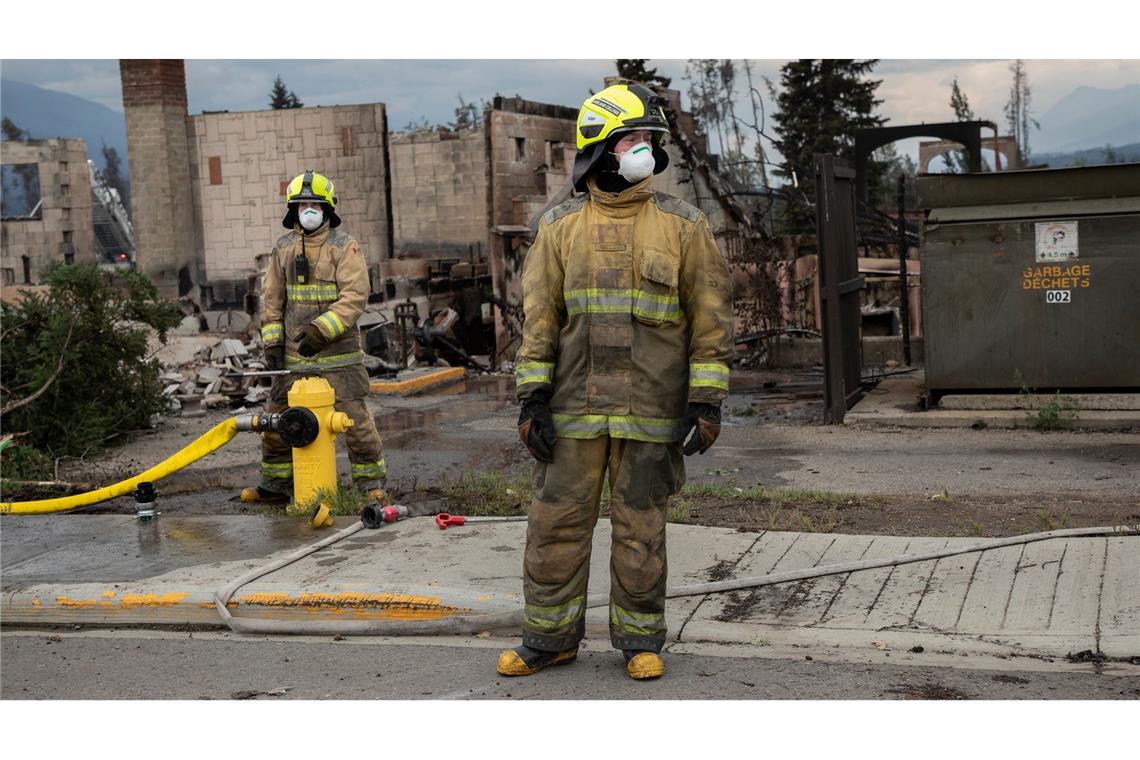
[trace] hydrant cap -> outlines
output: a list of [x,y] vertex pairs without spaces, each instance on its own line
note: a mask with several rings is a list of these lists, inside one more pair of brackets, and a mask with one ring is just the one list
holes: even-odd
[[288,406],[302,406],[310,408],[331,407],[335,402],[335,393],[329,383],[323,377],[306,377],[294,382],[288,394]]

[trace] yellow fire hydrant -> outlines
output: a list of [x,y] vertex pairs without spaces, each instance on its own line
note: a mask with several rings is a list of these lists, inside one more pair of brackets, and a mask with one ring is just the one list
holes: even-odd
[[[352,425],[352,420],[343,412],[334,411],[335,391],[325,379],[320,377],[307,377],[295,381],[288,393],[288,403],[290,407],[303,407],[311,411],[317,420],[318,432],[314,440],[305,446],[292,448],[294,501],[300,505],[316,498],[319,492],[332,493],[337,487],[335,436],[346,432]],[[322,499],[309,516],[310,523],[315,528],[332,526],[333,521],[328,504]]]

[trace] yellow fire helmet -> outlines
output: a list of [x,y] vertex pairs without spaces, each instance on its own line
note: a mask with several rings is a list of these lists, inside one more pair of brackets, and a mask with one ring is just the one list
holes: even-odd
[[668,165],[668,155],[660,145],[660,135],[668,134],[669,126],[659,96],[646,86],[631,82],[612,85],[586,99],[579,112],[575,129],[578,153],[574,169],[574,187],[581,192],[586,190],[586,177],[604,155],[612,137],[631,131],[644,130],[654,132],[653,149],[656,162],[654,173],[661,173]]
[[331,229],[339,226],[341,220],[334,210],[337,200],[335,195],[333,182],[323,175],[308,169],[302,174],[298,175],[291,181],[286,190],[287,213],[281,222],[286,229],[292,229],[297,221],[297,205],[303,202],[315,202],[323,204]]

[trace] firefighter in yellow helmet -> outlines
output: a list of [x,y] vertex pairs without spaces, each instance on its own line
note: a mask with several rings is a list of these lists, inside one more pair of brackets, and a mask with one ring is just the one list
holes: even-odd
[[591,545],[604,479],[610,484],[612,536],[609,626],[612,646],[623,651],[628,675],[638,680],[659,677],[665,666],[659,654],[665,642],[666,499],[684,484],[683,454],[704,453],[720,434],[720,403],[728,393],[729,363],[733,352],[731,278],[702,212],[686,202],[652,189],[652,175],[665,169],[669,159],[660,144],[669,127],[656,94],[639,84],[616,84],[587,99],[578,113],[574,186],[582,193],[545,213],[523,265],[524,336],[516,360],[520,437],[537,461],[536,494],[530,509],[524,563],[525,610],[522,645],[499,654],[498,673],[510,676],[529,675],[545,667],[574,661],[583,634]]
[[[269,369],[290,369],[290,374],[274,377],[266,412],[274,413],[286,410],[289,387],[302,376],[320,375],[329,382],[336,394],[336,410],[345,412],[354,422],[346,435],[353,483],[373,499],[384,500],[382,488],[387,475],[381,440],[364,400],[369,388],[357,322],[364,309],[370,288],[366,260],[356,239],[339,229],[333,183],[324,176],[309,169],[292,180],[286,191],[287,210],[281,224],[290,231],[276,241],[264,276],[261,307],[261,335]],[[242,490],[242,502],[285,502],[292,494],[292,450],[277,433],[265,433],[262,437],[261,483]]]

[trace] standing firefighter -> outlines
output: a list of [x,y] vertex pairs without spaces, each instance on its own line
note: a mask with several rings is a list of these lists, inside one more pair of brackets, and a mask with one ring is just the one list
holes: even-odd
[[[357,240],[337,228],[342,222],[334,210],[337,200],[331,180],[310,170],[294,178],[287,188],[287,211],[281,224],[291,231],[279,238],[270,257],[263,284],[261,335],[269,369],[288,369],[292,374],[275,376],[266,410],[271,413],[286,410],[288,389],[299,376],[320,375],[329,382],[336,394],[336,410],[346,413],[353,422],[346,435],[353,482],[372,499],[384,500],[382,489],[387,473],[381,440],[363,399],[369,388],[356,321],[363,312],[369,290],[366,262]],[[248,502],[286,502],[292,492],[292,449],[275,432],[262,435],[261,483],[242,490],[241,499]]]
[[660,652],[665,642],[666,500],[684,485],[683,454],[707,451],[720,433],[720,403],[727,394],[732,343],[731,281],[725,262],[715,244],[704,214],[689,204],[651,188],[652,175],[665,169],[669,160],[659,141],[669,128],[656,94],[638,84],[617,84],[586,100],[578,115],[574,189],[585,192],[545,213],[523,268],[524,334],[516,360],[520,437],[538,462],[524,558],[525,611],[522,646],[501,653],[497,667],[501,675],[530,675],[547,666],[573,661],[583,635],[591,544],[605,477],[611,489],[612,550],[609,616],[611,643],[624,653],[628,675],[639,680],[663,674]]

